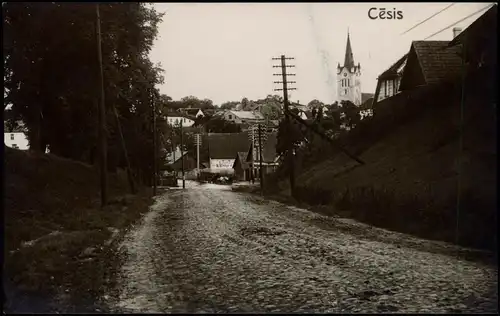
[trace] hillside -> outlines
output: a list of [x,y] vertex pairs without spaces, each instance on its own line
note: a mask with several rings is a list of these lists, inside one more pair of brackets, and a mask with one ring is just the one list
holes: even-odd
[[367,164],[358,165],[344,155],[339,153],[300,173],[297,180],[299,199],[311,204],[324,204],[333,205],[328,212],[340,213],[377,226],[414,234],[427,238],[454,241],[457,213],[459,217],[460,244],[481,248],[493,248],[496,231],[496,105],[469,97],[464,109],[464,130],[460,192],[460,211],[457,212],[458,163],[460,143],[459,132],[460,107],[458,102],[445,102],[438,106],[427,107],[405,124],[394,128],[389,134],[366,147],[360,157]]
[[[100,207],[98,170],[89,165],[48,154],[41,154],[4,147],[5,188],[4,193],[5,244],[4,253],[4,280],[24,290],[40,291],[44,293],[68,284],[79,284],[86,292],[99,291],[105,278],[102,273],[106,270],[96,259],[107,251],[103,244],[118,232],[123,231],[146,211],[150,202],[150,191],[143,187],[137,196],[130,196],[125,173],[109,174],[109,205],[104,208]],[[88,272],[95,277],[90,279]]]

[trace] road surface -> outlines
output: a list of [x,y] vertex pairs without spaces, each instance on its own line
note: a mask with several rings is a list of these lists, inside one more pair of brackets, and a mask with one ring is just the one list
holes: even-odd
[[[407,239],[414,243],[416,239],[403,235],[375,229],[352,221],[330,218],[245,193],[232,192],[229,186],[188,184],[186,190],[171,190],[158,197],[155,204],[140,224],[127,234],[120,247],[122,262],[120,276],[115,289],[106,297],[115,312],[327,312],[338,313],[358,312],[369,313],[394,312],[495,312],[497,295],[497,269],[487,265],[460,260],[453,256],[423,251],[397,242]],[[383,242],[363,237],[363,230],[387,235]],[[420,245],[431,242],[416,240]]]

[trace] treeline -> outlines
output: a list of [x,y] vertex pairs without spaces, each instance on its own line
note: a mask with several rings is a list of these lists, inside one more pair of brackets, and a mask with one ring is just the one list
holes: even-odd
[[[43,152],[48,147],[51,153],[71,159],[92,163],[97,159],[98,101],[100,97],[100,89],[96,26],[96,4],[84,3],[47,2],[43,3],[7,2],[2,4],[3,25],[4,81],[4,112],[9,104],[8,117],[10,126],[19,120],[25,123],[31,150]],[[105,96],[109,166],[110,171],[126,166],[118,129],[120,125],[133,169],[139,178],[148,181],[152,163],[150,156],[152,146],[151,127],[152,102],[160,102],[160,95],[155,86],[163,82],[162,70],[151,62],[147,56],[155,40],[162,17],[151,5],[143,3],[122,3],[99,3],[102,40],[102,60],[104,72],[104,92]]]
[[[308,119],[308,124],[313,126],[332,139],[338,140],[352,131],[359,125],[363,117],[361,113],[363,109],[348,101],[336,102],[332,104],[324,104],[317,100],[313,100],[308,105],[312,110],[312,117]],[[289,149],[288,145],[289,141],[293,144],[292,148],[299,164],[304,165],[314,162],[325,156],[325,146],[330,146],[321,136],[317,134],[310,128],[306,127],[295,120],[291,118],[291,129],[289,131],[284,120],[281,121],[278,130],[276,151],[282,160],[288,155]],[[278,172],[279,176],[283,176],[288,173],[288,168],[287,164],[281,164]],[[299,114],[299,109],[290,109],[295,115]]]

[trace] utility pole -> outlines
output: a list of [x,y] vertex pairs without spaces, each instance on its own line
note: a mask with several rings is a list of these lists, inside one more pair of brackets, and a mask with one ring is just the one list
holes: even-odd
[[255,165],[255,125],[251,125],[249,131],[249,138],[251,145],[251,157],[250,180],[252,184],[253,184],[255,180],[254,163]]
[[294,157],[293,140],[291,139],[292,131],[289,108],[288,93],[289,90],[296,90],[296,88],[288,88],[288,83],[295,83],[295,81],[291,81],[287,82],[287,76],[295,76],[295,74],[287,74],[286,70],[287,66],[289,68],[296,67],[293,65],[286,65],[286,60],[293,60],[294,58],[289,57],[285,57],[285,55],[281,55],[281,57],[277,58],[273,58],[273,60],[281,60],[281,65],[277,66],[273,66],[273,68],[281,68],[282,72],[281,74],[274,74],[282,77],[282,81],[276,81],[273,83],[282,83],[282,89],[274,89],[274,91],[283,91],[284,105],[285,123],[287,127],[288,140],[288,162],[290,171],[289,173],[291,196],[295,198],[295,176]]
[[122,148],[127,167],[127,176],[129,183],[130,189],[132,194],[136,194],[136,190],[132,172],[129,158],[122,130],[121,125],[116,107],[113,106],[113,108],[117,124],[118,130],[120,136]]
[[156,126],[156,105],[153,99],[152,92],[151,88],[149,91],[150,93],[150,98],[152,110],[153,130],[153,195],[156,195],[157,191],[157,146],[156,133],[157,135]]
[[258,131],[259,151],[259,175],[260,179],[261,195],[265,194],[264,193],[264,176],[262,162],[263,164],[262,145],[262,138],[261,125],[259,122],[258,127]]
[[99,125],[99,133],[98,133],[100,152],[100,157],[99,161],[100,167],[101,202],[101,206],[105,206],[107,203],[107,181],[108,183],[107,175],[107,155],[106,132],[106,120],[105,101],[104,86],[103,67],[102,58],[101,35],[101,25],[99,8],[99,4],[96,4],[96,22],[97,44],[98,52],[97,50],[100,73],[100,96],[98,121]]
[[184,158],[183,139],[183,123],[181,118],[180,127],[180,131],[181,149],[181,156],[182,174],[182,184],[184,190],[185,188],[185,179],[184,162]]
[[200,152],[201,138],[201,134],[197,133],[196,135],[195,133],[195,141],[197,148],[197,178],[199,179],[200,170],[199,161]]

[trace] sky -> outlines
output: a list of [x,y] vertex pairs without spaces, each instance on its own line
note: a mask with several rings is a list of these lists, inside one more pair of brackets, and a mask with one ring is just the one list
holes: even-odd
[[[282,69],[271,67],[280,63],[271,59],[283,55],[296,58],[288,62],[296,67],[288,69],[297,76],[291,78],[297,83],[290,86],[298,90],[289,92],[289,99],[306,104],[314,98],[330,104],[337,99],[336,82],[336,68],[338,63],[343,64],[348,30],[350,37],[355,63],[361,65],[361,90],[365,93],[375,93],[377,76],[408,52],[412,41],[422,40],[485,7],[492,3],[457,3],[406,34],[401,34],[452,3],[303,3],[154,3],[155,8],[165,14],[159,28],[159,33],[150,55],[152,62],[159,63],[164,70],[165,83],[159,87],[161,92],[170,96],[175,100],[192,95],[201,99],[208,98],[218,105],[228,101],[240,101],[245,97],[251,100],[263,98],[270,94],[283,94],[273,89],[282,87],[272,82],[282,79],[272,74],[279,73]],[[373,17],[382,7],[388,11],[401,11],[403,19],[370,19],[368,15],[370,8],[378,8],[371,11]],[[427,40],[451,40],[453,36],[452,26]],[[454,25],[464,29],[483,14],[484,10]]]

